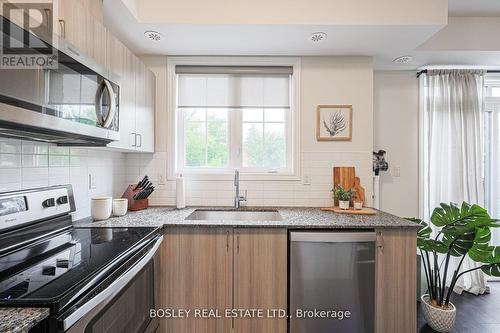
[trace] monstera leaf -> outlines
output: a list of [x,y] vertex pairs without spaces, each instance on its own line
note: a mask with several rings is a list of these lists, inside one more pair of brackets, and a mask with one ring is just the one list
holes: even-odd
[[472,248],[474,244],[475,234],[474,232],[466,232],[456,235],[452,233],[448,234],[444,234],[443,238],[443,242],[449,250],[451,256],[459,257],[464,255]]
[[499,277],[500,277],[500,246],[496,246],[493,250],[490,256],[484,261],[485,265],[482,266],[481,270],[486,274],[490,276]]
[[448,229],[453,231],[453,227],[458,228],[465,227],[472,231],[477,224],[481,225],[490,223],[492,220],[485,209],[475,204],[473,205],[463,202],[460,208],[454,203],[446,204],[441,202],[440,207],[435,208],[431,217],[431,223],[438,227],[443,227],[443,234]]
[[494,247],[489,245],[489,241],[491,240],[491,230],[487,227],[482,227],[476,229],[475,237],[473,242],[473,246],[469,249],[468,254],[471,259],[477,262],[483,262],[489,258],[492,254]]

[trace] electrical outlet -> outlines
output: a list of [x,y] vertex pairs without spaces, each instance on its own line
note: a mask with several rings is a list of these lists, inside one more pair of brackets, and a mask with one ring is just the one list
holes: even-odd
[[95,176],[93,174],[89,173],[88,176],[89,185],[89,189],[96,189]]
[[396,177],[400,177],[401,175],[401,167],[398,165],[397,165],[393,167],[393,176]]
[[303,182],[302,184],[305,185],[311,185],[310,180],[310,176],[308,175],[304,175]]
[[158,184],[161,185],[165,185],[166,183],[165,179],[165,175],[162,173],[161,172],[158,176]]

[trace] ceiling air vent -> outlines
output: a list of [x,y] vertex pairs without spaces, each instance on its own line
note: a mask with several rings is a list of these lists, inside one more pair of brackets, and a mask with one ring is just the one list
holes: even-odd
[[149,31],[145,31],[144,34],[145,37],[152,41],[160,41],[161,39],[161,34],[159,32],[151,30],[147,30]]
[[313,43],[320,43],[326,40],[327,38],[327,34],[323,32],[316,32],[312,34],[311,34],[309,38],[309,41]]
[[409,56],[401,56],[394,59],[393,62],[397,64],[407,64],[413,61],[413,57]]

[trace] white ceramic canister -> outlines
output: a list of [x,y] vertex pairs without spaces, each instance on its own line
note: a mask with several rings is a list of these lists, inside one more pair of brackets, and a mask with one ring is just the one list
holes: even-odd
[[123,198],[119,198],[117,199],[113,199],[112,210],[114,216],[123,216],[127,213],[128,207],[128,199]]
[[108,219],[111,215],[112,211],[112,197],[97,197],[91,199],[91,216],[95,221]]

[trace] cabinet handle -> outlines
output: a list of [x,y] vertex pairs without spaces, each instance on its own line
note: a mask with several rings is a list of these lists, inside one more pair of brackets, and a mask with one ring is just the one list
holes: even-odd
[[47,22],[47,26],[52,26],[53,23],[49,22],[49,21],[51,10],[47,8],[46,8],[44,9],[43,9],[45,13]]
[[240,241],[239,232],[237,232],[237,252],[239,255],[240,245]]
[[142,136],[141,134],[137,134],[137,136],[139,139],[139,144],[138,142],[137,147],[142,147]]
[[133,140],[133,144],[130,146],[135,147],[137,146],[137,137],[136,133],[131,133],[130,135],[132,136]]
[[228,253],[229,251],[229,230],[225,232],[227,233],[226,236],[226,249]]
[[65,20],[60,19],[59,22],[61,30],[61,34],[63,38],[66,38],[66,25]]

